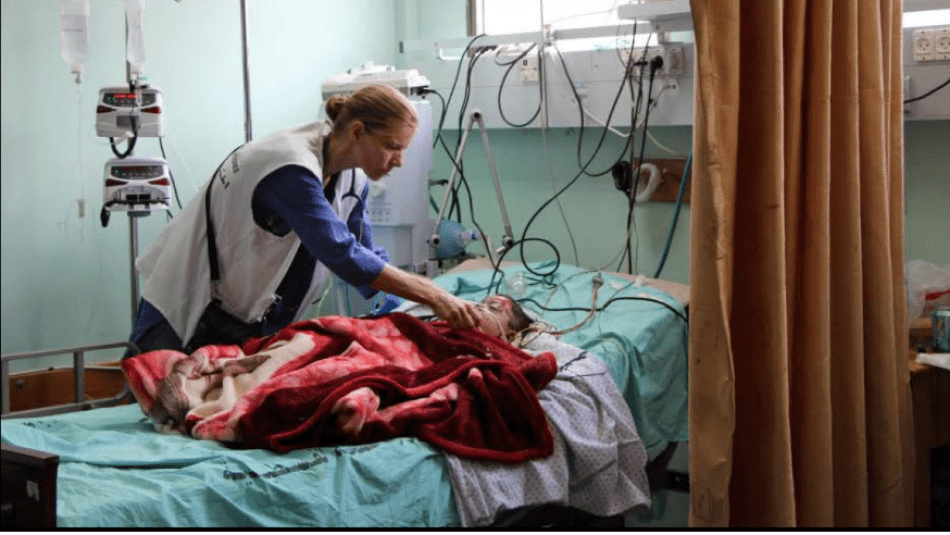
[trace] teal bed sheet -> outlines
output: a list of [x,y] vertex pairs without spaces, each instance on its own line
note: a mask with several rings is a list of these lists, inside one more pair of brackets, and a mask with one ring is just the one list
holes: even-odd
[[215,442],[157,433],[136,404],[39,418],[3,420],[2,442],[58,454],[57,527],[327,527],[458,527],[459,518],[452,492],[448,465],[441,452],[414,438],[402,438],[361,446],[311,448],[280,454],[264,450],[236,450]]
[[[647,286],[636,286],[626,279],[607,272],[599,272],[605,282],[598,292],[598,307],[604,306],[611,299],[624,298],[611,303],[581,328],[562,337],[562,341],[590,352],[605,362],[631,410],[639,433],[651,458],[663,450],[669,442],[685,442],[688,438],[688,381],[687,370],[688,326],[684,319],[686,312],[682,304],[666,292]],[[521,272],[528,283],[524,296],[514,296],[522,305],[559,329],[567,329],[580,323],[589,313],[595,272],[562,263],[554,274],[544,282],[520,265],[503,269],[505,276],[514,278]],[[454,295],[478,302],[487,296],[492,270],[477,270],[440,275],[433,280]],[[536,273],[548,273],[554,266],[554,262],[528,264]],[[543,311],[538,304],[551,309],[578,308],[574,311]],[[681,313],[682,317],[655,300],[659,300]],[[501,283],[499,292],[505,294],[505,284]]]

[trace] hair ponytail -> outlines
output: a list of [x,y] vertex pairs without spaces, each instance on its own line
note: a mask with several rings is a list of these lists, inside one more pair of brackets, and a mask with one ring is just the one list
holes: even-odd
[[360,121],[369,131],[389,129],[404,124],[408,124],[414,127],[418,124],[417,114],[411,103],[402,93],[390,86],[381,84],[364,86],[349,96],[335,95],[329,98],[325,105],[327,115],[333,123],[333,134],[338,134],[344,131],[352,121]]
[[326,112],[328,117],[332,122],[336,122],[338,118],[346,106],[348,98],[346,95],[332,95],[327,101],[325,105]]

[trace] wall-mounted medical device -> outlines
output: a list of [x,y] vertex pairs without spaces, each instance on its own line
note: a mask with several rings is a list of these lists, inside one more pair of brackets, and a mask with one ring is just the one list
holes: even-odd
[[649,21],[654,31],[685,31],[692,30],[692,21],[689,0],[647,0],[643,1],[633,0],[617,6],[617,17],[622,20],[642,20]]
[[169,167],[165,159],[150,157],[129,157],[124,159],[114,158],[108,161],[105,166],[104,205],[109,211],[123,211],[146,212],[164,210],[168,209],[171,192],[171,176]]
[[430,81],[415,69],[403,70],[397,70],[392,66],[376,66],[373,62],[369,62],[357,69],[350,69],[346,72],[332,76],[322,85],[322,95],[324,100],[335,94],[351,93],[368,84],[384,84],[392,86],[408,96],[419,94],[419,89],[430,86]]
[[157,87],[143,86],[132,89],[128,86],[119,86],[100,89],[96,113],[96,132],[99,137],[108,137],[117,138],[126,136],[149,137],[162,137],[164,133],[163,103],[161,89]]

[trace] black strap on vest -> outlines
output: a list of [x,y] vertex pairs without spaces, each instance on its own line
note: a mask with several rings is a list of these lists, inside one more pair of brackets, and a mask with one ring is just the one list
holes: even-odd
[[244,145],[242,144],[231,151],[218,167],[209,182],[205,195],[205,211],[206,227],[207,247],[209,260],[210,278],[213,283],[220,279],[218,252],[215,239],[216,235],[211,217],[211,189],[215,181],[228,159]]
[[[332,204],[335,194],[335,190],[339,177],[339,172],[332,175],[323,187],[323,192],[328,203]],[[329,136],[324,138],[322,146],[322,156],[323,164],[325,165],[329,148]]]
[[215,237],[216,235],[211,217],[211,199],[210,195],[214,180],[214,176],[206,188],[205,201],[205,210],[207,245],[208,257],[209,261],[210,277],[212,283],[220,279],[218,254]]
[[335,191],[336,187],[339,177],[340,173],[338,172],[331,176],[326,185],[324,186],[323,191],[326,199],[328,203],[332,205],[335,195]]

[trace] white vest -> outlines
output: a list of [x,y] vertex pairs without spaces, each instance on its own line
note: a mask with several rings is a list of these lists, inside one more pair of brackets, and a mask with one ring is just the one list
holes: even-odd
[[[136,267],[143,278],[142,296],[162,313],[185,345],[193,334],[199,318],[213,297],[220,299],[224,310],[247,323],[259,322],[276,299],[276,290],[286,274],[301,242],[293,231],[280,238],[254,223],[251,202],[256,185],[268,174],[286,165],[300,165],[310,170],[322,182],[322,143],[330,128],[328,123],[318,122],[279,131],[241,146],[226,159],[209,182],[162,231],[148,250],[137,258]],[[348,170],[340,173],[331,205],[344,222],[359,202],[354,196],[341,197],[348,191],[362,192],[368,179],[361,170]],[[211,217],[216,234],[220,279],[215,289],[211,286],[206,233],[205,194],[211,186]],[[310,306],[322,286],[328,269],[318,262],[308,291],[293,321],[298,321]]]

